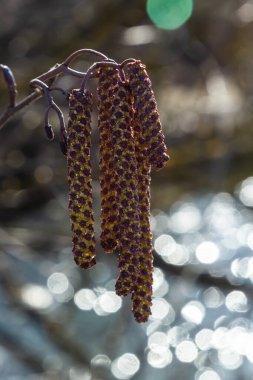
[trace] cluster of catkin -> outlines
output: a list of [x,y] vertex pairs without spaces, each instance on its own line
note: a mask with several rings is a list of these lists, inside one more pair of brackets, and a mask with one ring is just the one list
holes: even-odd
[[[132,295],[132,311],[137,322],[146,322],[151,313],[153,272],[152,237],[150,229],[150,177],[151,169],[160,170],[166,163],[168,158],[156,102],[149,77],[144,65],[139,61],[133,61],[126,64],[124,71],[125,79],[117,67],[104,66],[99,69],[98,78],[98,102],[99,156],[101,196],[101,245],[106,253],[116,252],[118,256],[118,265],[120,273],[116,283],[116,293],[120,296]],[[87,90],[82,91],[74,89],[69,96],[69,117],[67,133],[67,150],[69,193],[69,211],[72,224],[73,240],[73,252],[76,263],[82,268],[91,268],[95,263],[95,246],[94,219],[92,207],[91,160],[91,128],[92,94]]]

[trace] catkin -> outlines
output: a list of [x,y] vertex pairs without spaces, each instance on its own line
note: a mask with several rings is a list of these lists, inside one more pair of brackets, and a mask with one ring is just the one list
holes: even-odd
[[129,294],[133,291],[136,281],[139,268],[140,223],[138,204],[137,173],[137,164],[135,154],[135,145],[134,138],[131,126],[132,122],[133,111],[131,103],[129,86],[127,84],[120,82],[114,91],[112,116],[110,122],[113,136],[114,156],[115,174],[119,215],[119,236],[120,238],[118,247],[119,255],[118,264],[119,262],[120,275],[115,285],[117,295],[125,295]]
[[[151,314],[153,277],[153,262],[152,235],[150,227],[150,193],[151,169],[159,170],[164,167],[169,158],[165,144],[156,102],[150,79],[144,65],[139,61],[125,63],[125,75],[122,68],[114,63],[109,66],[102,65],[97,72],[98,76],[98,111],[100,184],[101,188],[101,229],[100,242],[106,253],[118,252],[118,265],[120,273],[115,285],[116,293],[121,296],[131,295],[133,316],[138,323],[146,322]],[[92,95],[89,91],[73,90],[69,96],[69,117],[67,133],[67,152],[69,195],[69,212],[71,220],[73,236],[73,252],[75,261],[81,268],[90,268],[96,263],[95,256],[95,246],[94,219],[92,207],[91,161],[90,153],[91,147],[91,125]]]
[[135,145],[136,158],[137,162],[138,186],[139,209],[140,227],[140,236],[139,259],[139,274],[137,278],[135,290],[132,294],[132,311],[137,322],[146,322],[151,314],[152,299],[153,269],[152,238],[152,234],[150,230],[150,189],[151,175],[150,177],[151,167],[144,152],[143,143],[143,139],[141,135],[141,128],[134,116],[133,126]]
[[81,268],[90,268],[96,263],[95,258],[94,215],[93,217],[92,200],[91,167],[90,148],[91,150],[91,122],[92,100],[92,95],[87,89],[84,93],[77,89],[73,89],[69,96],[69,116],[67,134],[67,154],[68,172],[69,194],[69,213],[72,225],[73,239],[72,237],[74,260]]
[[145,154],[153,169],[158,170],[164,167],[169,158],[166,146],[164,142],[164,138],[156,101],[150,79],[144,65],[139,61],[129,63],[126,67],[126,71],[134,101],[135,117],[141,128],[141,132],[143,139],[143,147],[145,147]]
[[98,84],[98,117],[99,139],[99,159],[100,175],[101,197],[101,213],[100,217],[101,223],[101,231],[100,240],[102,246],[107,253],[113,252],[117,246],[118,242],[118,209],[116,195],[116,186],[114,172],[114,148],[112,140],[113,138],[110,121],[112,115],[113,101],[113,95],[116,85],[119,81],[119,73],[117,69],[106,67],[101,67]]

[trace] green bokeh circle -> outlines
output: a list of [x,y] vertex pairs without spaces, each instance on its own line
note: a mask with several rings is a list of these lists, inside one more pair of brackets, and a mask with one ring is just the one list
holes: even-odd
[[178,28],[188,20],[192,13],[193,7],[193,0],[147,0],[147,12],[150,18],[154,23],[158,27],[162,29],[172,30]]

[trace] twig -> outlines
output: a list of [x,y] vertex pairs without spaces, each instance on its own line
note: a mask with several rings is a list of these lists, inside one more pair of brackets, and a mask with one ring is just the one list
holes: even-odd
[[[15,79],[10,68],[8,66],[0,64],[0,68],[3,73],[4,79],[7,85],[9,94],[9,103],[4,111],[0,117],[0,129],[6,124],[8,120],[12,118],[17,112],[28,106],[41,98],[43,94],[43,91],[37,89],[32,93],[27,96],[15,105],[16,93],[17,93]],[[108,58],[108,57],[101,53],[91,49],[81,49],[74,52],[65,59],[63,63],[54,65],[49,71],[40,75],[36,79],[45,82],[49,87],[57,79],[59,75],[66,74],[79,78],[84,78],[87,74],[84,72],[77,71],[68,67],[75,59],[86,53],[95,55],[104,61],[99,63],[109,64],[113,64],[117,65],[114,61]],[[93,78],[93,73],[92,70],[89,74],[89,78]],[[57,113],[59,112],[53,107]]]
[[0,65],[0,67],[3,73],[4,78],[8,88],[9,96],[9,106],[7,107],[11,108],[15,106],[16,92],[17,94],[16,84],[14,76],[11,70],[8,66],[4,65]]
[[[52,108],[55,111],[58,117],[60,124],[60,143],[61,149],[64,155],[66,155],[67,147],[67,137],[64,119],[63,113],[54,101],[52,96],[49,91],[50,91],[49,87],[45,83],[38,79],[35,79],[30,82],[30,87],[38,86],[43,92],[48,104],[48,108],[46,109],[45,116],[45,130],[48,138],[51,140],[53,139],[54,135],[52,128],[52,127],[49,122],[49,112]],[[54,90],[59,90],[64,93],[66,92],[62,89],[58,88],[54,88]]]
[[63,63],[64,64],[67,66],[78,57],[81,55],[88,53],[99,57],[104,60],[108,60],[108,57],[101,53],[95,50],[91,49],[80,49],[71,54]]
[[23,109],[31,104],[35,102],[42,97],[43,93],[40,91],[36,90],[36,91],[32,93],[15,105],[15,107],[8,107],[0,117],[0,129],[6,124],[8,120],[14,116],[19,111]]

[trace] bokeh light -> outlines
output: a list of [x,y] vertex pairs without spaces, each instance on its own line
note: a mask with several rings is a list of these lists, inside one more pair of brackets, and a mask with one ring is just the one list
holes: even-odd
[[166,295],[168,293],[169,287],[168,281],[165,278],[163,271],[159,268],[154,267],[153,280],[154,278],[153,287],[154,296],[157,297],[162,297]]
[[149,16],[156,26],[162,29],[173,30],[178,28],[186,22],[190,17],[192,13],[193,7],[193,0],[147,0],[147,12]]
[[248,307],[248,303],[246,295],[241,291],[236,291],[236,290],[229,293],[226,298],[225,303],[228,309],[234,312],[244,312],[246,311]]
[[195,379],[196,380],[221,380],[221,379],[217,372],[212,369],[208,368],[204,368],[196,374]]
[[46,309],[52,305],[53,303],[53,298],[49,291],[44,287],[34,284],[27,284],[21,288],[21,297],[24,303],[25,303],[31,307],[37,309],[42,309],[40,310]]
[[153,347],[162,346],[166,347],[169,345],[168,338],[166,334],[162,332],[155,332],[149,336],[148,341],[148,347],[151,349],[155,348]]
[[74,297],[74,302],[79,309],[84,310],[91,310],[97,298],[95,293],[90,289],[79,289],[81,290],[77,291]]
[[112,362],[111,366],[111,370],[113,374],[116,378],[124,380],[125,379],[129,379],[137,373],[140,367],[140,362],[137,356],[131,353],[125,353]]
[[139,45],[143,45],[151,43],[156,41],[157,39],[157,31],[155,27],[151,25],[139,25],[141,26],[136,26],[128,28],[124,31],[122,38],[122,42],[126,45],[133,45],[131,46]]
[[211,329],[206,329],[206,328],[201,330],[196,334],[195,338],[195,342],[199,349],[203,351],[209,350],[211,347],[211,343],[213,332]]
[[253,5],[252,3],[248,1],[243,4],[242,5],[237,11],[237,13],[239,20],[243,23],[248,23],[253,21]]
[[155,298],[153,301],[152,310],[151,308],[152,312],[151,319],[160,320],[164,319],[168,314],[170,310],[170,306],[168,302],[165,299],[161,298]]
[[196,232],[201,226],[201,215],[199,209],[192,203],[187,203],[177,202],[179,203],[173,206],[170,218],[168,224],[171,230],[175,233],[181,234],[190,233]]
[[246,179],[240,184],[239,191],[239,198],[244,205],[249,207],[253,207],[253,177],[250,177]]
[[[85,367],[83,368],[77,367],[79,368],[72,367],[74,368],[70,368],[69,373],[69,379],[72,380],[91,380],[91,374]],[[35,379],[37,380],[36,377]]]
[[240,367],[241,366],[243,361],[242,356],[235,352],[229,349],[222,349],[224,350],[219,350],[218,355],[219,360],[222,365],[226,368],[230,370],[234,370]]
[[100,367],[109,368],[111,364],[111,362],[110,358],[106,355],[102,354],[97,354],[99,355],[95,355],[91,360],[91,366],[96,367]]
[[107,291],[105,292],[99,296],[97,300],[102,310],[107,313],[113,313],[117,312],[120,308],[122,304],[122,301],[120,297],[116,295],[116,293],[112,291]]
[[69,280],[68,279],[64,273],[60,273],[56,272],[49,276],[49,277],[47,281],[47,285],[49,290],[54,294],[61,294],[65,292],[68,288],[69,284]]
[[163,346],[155,346],[149,351],[147,357],[147,361],[149,364],[151,366],[155,368],[163,368],[167,366],[172,363],[173,357],[172,352],[167,348]]
[[194,361],[197,358],[198,354],[198,350],[196,346],[193,342],[189,340],[186,340],[179,343],[176,348],[176,355],[179,361],[186,363],[190,363]]
[[203,319],[205,315],[205,309],[201,302],[195,301],[190,301],[182,308],[181,313],[185,320],[198,324],[202,323]]
[[169,343],[172,347],[177,347],[179,343],[189,338],[189,332],[186,326],[182,325],[184,326],[175,326],[169,329],[167,334]]
[[210,287],[204,291],[203,297],[205,305],[209,308],[216,308],[220,307],[223,303],[225,298],[223,294],[219,288],[215,287]]
[[227,347],[228,341],[228,334],[227,336],[228,328],[226,327],[219,327],[213,332],[212,337],[211,343],[212,347],[213,347],[217,349],[223,349],[223,348]]
[[216,244],[210,241],[205,241],[198,245],[198,246],[196,249],[196,256],[199,261],[204,264],[210,264],[216,261],[219,255],[219,249]]

